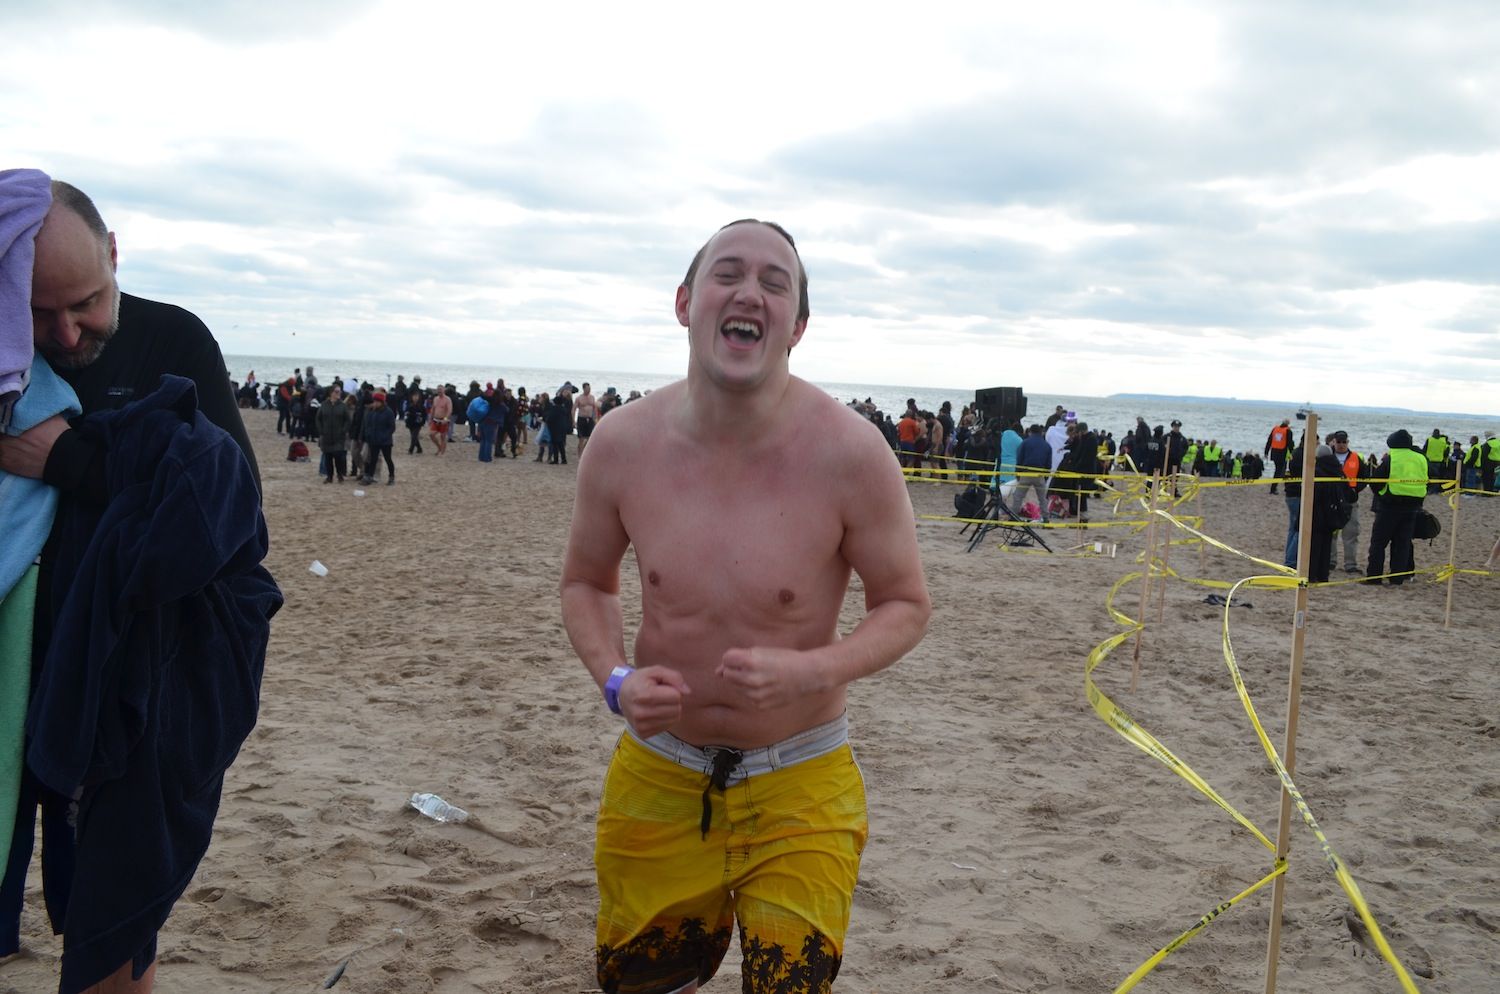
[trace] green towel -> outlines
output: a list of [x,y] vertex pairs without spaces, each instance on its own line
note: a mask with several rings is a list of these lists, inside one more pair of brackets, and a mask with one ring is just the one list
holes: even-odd
[[9,854],[14,826],[23,766],[24,724],[28,701],[33,631],[33,616],[39,567],[31,565],[0,603],[0,854]]

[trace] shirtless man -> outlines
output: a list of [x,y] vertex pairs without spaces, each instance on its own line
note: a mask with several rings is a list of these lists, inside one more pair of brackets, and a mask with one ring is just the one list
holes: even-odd
[[429,435],[436,446],[438,455],[445,454],[449,435],[453,410],[453,402],[444,389],[439,389],[432,398],[430,410]]
[[[790,236],[777,226],[747,220],[724,227],[698,252],[676,294],[676,317],[689,331],[688,377],[621,408],[597,426],[596,455],[581,466],[561,588],[563,618],[573,646],[626,728],[615,749],[601,798],[595,856],[601,901],[596,940],[598,982],[604,991],[691,992],[714,975],[739,920],[747,990],[776,990],[790,974],[811,978],[807,990],[825,990],[837,974],[867,825],[862,782],[847,741],[846,685],[892,664],[921,640],[930,612],[910,503],[898,464],[877,427],[788,371],[789,354],[804,333],[809,312],[806,275]],[[627,547],[633,547],[641,581],[642,608],[631,667],[623,631],[618,572]],[[866,615],[847,635],[837,625],[852,570],[864,581]]]
[[574,400],[573,409],[574,425],[578,438],[578,456],[580,460],[597,422],[598,414],[598,404],[591,392],[591,383],[583,382],[580,396]]

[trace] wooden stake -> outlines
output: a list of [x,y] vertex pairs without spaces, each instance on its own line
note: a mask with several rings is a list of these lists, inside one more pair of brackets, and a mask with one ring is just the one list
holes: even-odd
[[[1453,513],[1450,526],[1450,548],[1448,558],[1448,565],[1450,570],[1456,570],[1456,539],[1458,534],[1460,495],[1460,488],[1455,486],[1452,497]],[[1447,582],[1447,588],[1444,621],[1444,629],[1448,628],[1450,623],[1453,592],[1454,572],[1450,572]]]
[[[1163,567],[1162,574],[1157,591],[1158,615],[1158,625],[1162,624],[1164,616],[1164,610],[1165,592],[1168,585],[1167,572],[1170,562],[1170,550],[1174,529],[1164,524],[1161,529],[1162,533],[1162,551]],[[1175,497],[1176,490],[1175,483],[1170,486],[1170,493]]]
[[[1296,595],[1288,699],[1288,713],[1282,757],[1289,776],[1295,773],[1295,753],[1300,701],[1300,689],[1308,607],[1308,580],[1311,555],[1311,538],[1318,417],[1309,411],[1304,435],[1297,568],[1300,583]],[[1289,874],[1283,873],[1274,880],[1266,965],[1266,994],[1275,993],[1286,879]],[[1292,799],[1283,785],[1278,825],[1277,860],[1284,859],[1288,856]]]
[[[1206,525],[1206,517],[1203,507],[1202,492],[1199,488],[1196,497],[1196,502],[1199,521],[1199,530],[1207,535],[1208,531]],[[1206,542],[1199,538],[1198,542],[1199,552],[1199,575],[1206,577]],[[1198,482],[1201,487],[1201,478]]]
[[1150,493],[1148,517],[1147,542],[1144,560],[1145,568],[1142,579],[1141,605],[1139,615],[1140,628],[1136,633],[1130,690],[1133,694],[1137,688],[1140,674],[1140,656],[1146,613],[1149,607],[1150,587],[1155,555],[1156,507],[1161,479],[1160,469],[1153,471]]

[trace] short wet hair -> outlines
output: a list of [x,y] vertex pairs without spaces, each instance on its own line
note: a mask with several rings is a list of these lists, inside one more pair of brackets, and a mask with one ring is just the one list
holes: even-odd
[[51,195],[54,202],[70,210],[82,220],[90,231],[102,242],[107,243],[109,234],[107,226],[92,200],[78,188],[64,181],[52,180],[50,186]]
[[[780,234],[790,245],[797,261],[799,296],[797,320],[806,321],[810,314],[810,307],[807,272],[793,238],[787,230],[777,223],[753,218],[743,218],[728,223],[715,232],[715,236],[731,227],[744,224],[761,224]],[[704,258],[708,246],[713,240],[712,236],[696,253],[680,286],[690,289]]]

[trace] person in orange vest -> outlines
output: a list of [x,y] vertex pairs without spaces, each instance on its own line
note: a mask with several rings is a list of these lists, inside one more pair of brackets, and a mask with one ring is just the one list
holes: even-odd
[[1360,534],[1360,523],[1358,511],[1358,494],[1366,485],[1368,474],[1367,468],[1356,451],[1351,448],[1347,431],[1339,430],[1329,436],[1332,453],[1341,465],[1341,470],[1352,492],[1348,495],[1349,517],[1341,531],[1344,567],[1346,573],[1361,573],[1363,568],[1359,565],[1360,553],[1358,546]]
[[909,406],[897,426],[900,463],[905,468],[920,468],[921,458],[917,451],[917,443],[924,430],[917,417],[917,412],[913,406]]
[[1283,418],[1279,425],[1273,428],[1269,434],[1263,454],[1273,462],[1273,481],[1269,492],[1273,495],[1277,493],[1277,485],[1274,481],[1285,477],[1286,460],[1292,446],[1292,431],[1289,425],[1290,419]]

